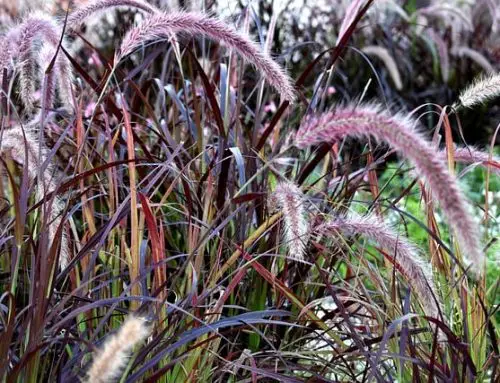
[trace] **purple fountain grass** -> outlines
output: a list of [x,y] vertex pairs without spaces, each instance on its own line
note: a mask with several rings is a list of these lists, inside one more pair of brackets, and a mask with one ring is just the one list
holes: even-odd
[[[8,129],[6,128],[1,132],[0,153],[9,153],[14,161],[24,165],[24,169],[28,172],[28,176],[30,183],[37,179],[39,170],[47,157],[47,149],[40,146],[37,134],[33,127],[39,125],[39,121],[34,121],[22,129],[18,125]],[[48,224],[48,237],[51,246],[54,243],[58,229],[62,223],[62,213],[64,210],[64,202],[57,196],[53,198],[52,206],[46,204],[46,213],[48,213],[47,226]],[[53,171],[52,167],[47,167],[42,177],[35,185],[35,197],[37,201],[42,200],[46,193],[55,191],[57,187],[52,177]],[[63,269],[68,265],[69,257],[69,246],[67,237],[63,229],[63,234],[61,237],[59,263],[61,269]],[[41,158],[39,155],[39,148],[41,151]],[[28,163],[25,163],[27,157]]]
[[472,270],[480,275],[484,265],[484,255],[480,246],[478,225],[468,211],[469,206],[462,194],[456,179],[448,170],[445,162],[442,157],[436,154],[434,149],[424,137],[415,130],[416,122],[407,116],[400,114],[392,114],[379,105],[373,104],[364,105],[340,107],[334,112],[325,113],[317,117],[307,118],[301,125],[295,137],[295,145],[300,148],[324,142],[334,142],[350,136],[355,137],[362,137],[371,136],[380,141],[385,141],[400,153],[404,158],[408,159],[415,165],[417,173],[427,181],[434,195],[439,202],[451,226],[456,230],[457,238],[470,261]]
[[[480,164],[485,167],[490,166],[491,172],[496,174],[500,176],[500,158],[495,156],[490,157],[490,153],[479,150],[473,147],[460,147],[454,149],[454,161],[458,163],[467,164]],[[443,160],[447,160],[447,154],[445,150],[441,150],[440,154],[443,158]]]
[[468,58],[473,61],[477,64],[488,74],[492,74],[496,71],[493,66],[487,58],[482,54],[476,50],[466,46],[459,46],[452,48],[451,53],[456,56]]
[[425,315],[435,318],[439,318],[441,310],[441,305],[433,279],[432,271],[429,262],[425,260],[421,257],[417,248],[405,238],[401,236],[383,221],[372,216],[366,216],[362,217],[354,215],[347,218],[342,218],[338,217],[319,226],[314,231],[320,234],[330,234],[333,232],[337,232],[344,236],[350,237],[359,235],[377,243],[380,247],[386,250],[386,254],[391,258],[397,268],[404,276],[407,280],[409,285],[418,297],[424,311]]
[[68,32],[71,32],[77,29],[91,17],[98,13],[108,10],[109,8],[120,7],[132,7],[150,14],[158,12],[158,9],[144,1],[138,0],[95,0],[97,1],[92,1],[78,8],[69,14],[66,24]]
[[16,24],[8,26],[10,27],[6,29],[6,32],[3,32],[0,38],[0,68],[9,68],[11,67],[10,63],[14,54],[14,52],[17,47],[16,45],[19,40],[20,30]]
[[500,74],[489,74],[491,75],[480,76],[469,86],[462,91],[459,96],[459,103],[454,104],[455,109],[461,106],[468,108],[486,103],[488,101],[500,96]]
[[[61,103],[66,107],[71,108],[73,96],[72,92],[73,84],[72,86],[73,73],[69,62],[65,57],[61,57],[61,53],[57,52],[57,47],[44,43],[42,48],[39,52],[37,59],[39,68],[39,77],[41,81],[42,94],[45,99],[42,98],[45,109],[54,107],[56,98],[56,89],[58,90]],[[50,67],[52,61],[56,54],[57,54],[55,65]]]
[[20,85],[21,99],[28,110],[32,110],[34,102],[33,95],[35,92],[35,66],[39,61],[40,57],[32,57],[35,53],[33,47],[34,41],[37,36],[41,36],[48,43],[54,46],[58,46],[60,33],[57,24],[47,15],[40,13],[36,13],[25,19],[19,26],[20,31],[18,53],[18,60],[20,67]]
[[306,212],[304,205],[304,197],[302,192],[298,186],[290,182],[280,182],[270,197],[270,206],[278,208],[282,210],[284,222],[284,233],[285,243],[288,250],[288,255],[292,258],[300,260],[304,260],[305,248],[308,240],[309,228]]
[[92,364],[89,370],[85,381],[89,383],[107,383],[119,377],[122,372],[123,368],[127,365],[128,359],[135,346],[143,342],[150,335],[150,329],[145,319],[130,314],[116,334],[110,337],[106,341],[100,350],[95,353]]
[[[40,57],[41,51],[36,43],[39,41],[54,48],[54,55],[59,44],[62,31],[58,24],[49,16],[39,12],[31,14],[27,17],[17,26],[8,31],[4,39],[4,45],[8,47],[6,51],[0,57],[0,69],[9,68],[16,62],[19,67],[20,85],[21,99],[28,110],[33,110],[33,96],[36,84],[35,71],[36,66],[41,66],[46,64],[47,57]],[[68,103],[71,92],[71,67],[69,61],[63,54],[59,53],[56,58],[56,64],[58,72],[57,81],[62,103]],[[39,82],[43,83],[43,79]]]
[[295,91],[290,79],[283,69],[263,50],[245,35],[240,33],[224,22],[200,13],[174,12],[165,13],[161,12],[148,17],[138,26],[128,31],[122,42],[120,49],[116,54],[115,62],[119,62],[123,58],[147,42],[170,38],[172,34],[183,33],[192,36],[204,35],[223,43],[236,51],[259,70],[270,84],[274,87],[283,98],[291,102],[295,101]]

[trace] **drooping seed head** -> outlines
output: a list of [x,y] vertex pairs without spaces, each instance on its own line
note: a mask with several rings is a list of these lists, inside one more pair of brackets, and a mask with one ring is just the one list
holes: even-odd
[[[0,154],[8,153],[14,161],[24,165],[24,170],[28,172],[28,179],[31,184],[37,180],[35,187],[35,197],[37,201],[42,200],[46,194],[54,191],[58,188],[54,181],[52,167],[48,166],[43,174],[41,179],[38,179],[39,171],[47,157],[48,150],[44,147],[40,147],[38,135],[35,131],[34,127],[38,125],[40,121],[34,120],[23,129],[19,126],[15,126],[11,128],[3,130],[0,134]],[[64,202],[56,195],[51,204],[45,205],[44,212],[48,214],[47,222],[48,228],[48,238],[51,246],[55,243],[57,231],[62,223],[62,214],[64,210]],[[69,259],[69,246],[68,239],[63,230],[63,234],[60,243],[59,265],[62,270],[68,265]]]
[[337,217],[317,227],[314,231],[321,234],[331,234],[335,232],[347,237],[360,236],[374,242],[381,248],[385,250],[386,254],[390,257],[397,268],[407,280],[409,285],[418,297],[426,315],[431,317],[438,318],[441,310],[441,305],[433,279],[432,271],[428,262],[421,257],[417,247],[381,220],[372,216],[367,216],[361,217],[354,214],[349,217]]
[[[4,50],[0,55],[0,70],[7,69],[11,71],[15,66],[19,67],[20,89],[21,99],[28,111],[33,111],[34,95],[37,83],[42,84],[44,79],[37,76],[41,73],[36,69],[46,65],[47,56],[44,51],[40,49],[40,45],[52,48],[55,54],[61,38],[62,30],[58,24],[49,16],[40,12],[36,12],[27,16],[16,26],[7,32],[1,43]],[[72,76],[71,67],[69,61],[60,51],[56,58],[55,64],[57,68],[58,74],[56,82],[58,85],[61,96],[62,103],[68,102],[68,93],[71,93]]]
[[401,90],[403,87],[401,76],[396,63],[394,59],[386,48],[379,46],[371,45],[373,46],[366,46],[362,48],[362,52],[368,55],[376,57],[382,61],[386,67],[388,72],[391,77],[394,84],[397,90]]
[[264,51],[245,35],[240,33],[223,21],[200,13],[182,12],[173,12],[165,13],[161,12],[147,17],[140,25],[128,31],[116,55],[115,63],[120,61],[124,57],[131,53],[145,43],[171,38],[175,34],[180,33],[190,36],[206,36],[224,44],[239,53],[244,59],[253,64],[284,99],[293,102],[295,98],[295,91],[290,79],[283,69]]
[[124,7],[128,7],[137,9],[147,13],[152,14],[159,11],[158,9],[144,1],[140,0],[95,0],[84,4],[70,13],[66,22],[66,27],[69,33],[71,33],[76,30],[82,25],[91,17],[101,12],[109,11],[111,8]]
[[[473,147],[459,147],[455,149],[453,155],[455,162],[468,165],[473,164],[478,164],[484,167],[489,167],[494,174],[500,175],[500,158],[496,156],[490,156],[490,153],[482,151]],[[445,150],[441,150],[440,155],[442,156],[443,160],[447,160],[447,154]]]
[[479,227],[477,223],[469,212],[469,206],[462,194],[456,179],[448,170],[445,162],[442,157],[438,155],[430,144],[415,128],[416,122],[407,116],[398,113],[393,114],[375,103],[366,105],[339,107],[336,111],[305,119],[295,137],[295,145],[300,148],[324,142],[335,142],[347,137],[373,137],[379,141],[385,142],[398,151],[402,157],[412,162],[416,169],[417,174],[428,182],[433,194],[438,201],[451,226],[455,229],[457,238],[473,271],[480,274],[483,269],[485,259],[479,241]]

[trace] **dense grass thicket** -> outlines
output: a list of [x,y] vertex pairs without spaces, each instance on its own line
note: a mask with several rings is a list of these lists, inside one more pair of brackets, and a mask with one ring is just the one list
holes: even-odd
[[84,0],[76,1],[8,1],[0,4],[0,169],[0,382],[499,382],[500,160],[498,148],[500,120],[500,52],[494,42],[500,35],[500,6],[493,1],[383,1],[363,0],[319,2],[317,7],[300,2],[189,2],[178,4],[141,0]]

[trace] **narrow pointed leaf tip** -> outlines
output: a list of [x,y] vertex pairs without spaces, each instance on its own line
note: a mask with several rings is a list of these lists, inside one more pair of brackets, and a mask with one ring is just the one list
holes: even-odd
[[296,134],[295,143],[297,147],[302,148],[324,142],[335,142],[347,137],[373,137],[379,141],[385,142],[398,151],[402,157],[408,160],[415,166],[417,174],[428,182],[434,196],[438,201],[450,225],[455,229],[457,238],[473,272],[479,274],[483,271],[485,259],[479,240],[479,227],[477,223],[469,212],[469,205],[463,196],[456,179],[448,170],[443,157],[439,155],[425,138],[415,130],[416,122],[410,118],[401,114],[392,114],[378,104],[363,104],[365,105],[339,107],[333,112],[325,113],[315,117],[306,118]]
[[254,65],[263,75],[269,84],[273,86],[284,99],[292,103],[295,99],[295,91],[290,78],[286,73],[272,58],[247,36],[237,31],[225,22],[200,13],[184,12],[172,12],[166,13],[160,12],[149,16],[138,26],[129,30],[123,40],[116,57],[116,62],[128,55],[145,43],[171,38],[171,36],[180,33],[193,37],[202,35],[224,44],[237,52],[246,60]]
[[125,321],[122,326],[115,335],[110,336],[105,342],[101,349],[95,353],[92,364],[88,370],[86,383],[108,383],[119,377],[127,363],[130,356],[135,346],[143,342],[150,335],[150,329],[145,319],[131,314]]
[[284,225],[284,236],[285,244],[289,257],[303,261],[309,233],[309,227],[306,212],[304,205],[304,197],[302,192],[298,186],[290,182],[280,182],[277,186],[270,199],[270,204],[281,211],[283,215]]

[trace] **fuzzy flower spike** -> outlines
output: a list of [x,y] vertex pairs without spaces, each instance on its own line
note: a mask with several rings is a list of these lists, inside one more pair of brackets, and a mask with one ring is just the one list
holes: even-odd
[[125,321],[116,334],[109,337],[104,344],[101,349],[94,354],[93,362],[87,374],[86,383],[108,383],[119,377],[127,363],[131,353],[134,347],[145,340],[150,333],[150,329],[145,319],[131,315]]
[[317,117],[305,119],[295,137],[295,145],[300,148],[324,142],[333,142],[341,140],[346,137],[364,137],[371,136],[380,141],[386,142],[416,167],[416,172],[428,182],[433,194],[439,202],[441,207],[451,226],[455,229],[457,238],[474,272],[478,274],[482,272],[484,264],[484,255],[479,244],[479,230],[478,225],[468,211],[469,207],[460,190],[456,179],[448,170],[442,156],[436,153],[428,141],[414,129],[416,122],[409,117],[398,114],[392,114],[379,105],[371,104],[366,105],[340,107],[334,112],[325,113]]
[[[19,126],[15,126],[9,129],[5,128],[1,133],[0,150],[0,154],[4,154],[9,153],[13,160],[23,165],[27,172],[30,183],[35,182],[38,176],[38,171],[47,157],[48,150],[44,147],[41,148],[42,158],[39,157],[39,152],[40,144],[38,140],[38,133],[36,133],[34,127],[39,125],[39,121],[34,120],[23,129]],[[62,223],[62,214],[64,210],[64,204],[62,200],[56,196],[51,204],[48,219],[48,236],[51,247],[55,241],[57,232]],[[52,178],[53,170],[50,166],[45,171],[41,179],[36,183],[35,192],[35,196],[38,201],[42,200],[46,193],[56,191],[56,185]],[[62,270],[68,265],[69,259],[69,245],[67,237],[63,229],[60,245],[59,265]],[[28,161],[25,163],[26,156]]]
[[370,216],[361,217],[355,215],[344,218],[339,217],[322,224],[314,231],[321,234],[326,234],[339,233],[344,236],[350,237],[359,235],[374,242],[379,246],[385,250],[397,268],[407,280],[409,285],[418,297],[426,315],[438,319],[441,306],[433,280],[432,271],[429,264],[420,257],[418,249],[405,238],[401,236],[389,226],[377,218]]
[[137,9],[150,14],[160,11],[158,9],[144,1],[140,0],[97,0],[86,3],[69,14],[66,24],[68,32],[72,33],[88,20],[91,17],[99,13],[111,9],[109,8],[124,7],[128,7]]
[[464,89],[459,96],[459,103],[454,104],[454,108],[458,108],[461,106],[468,108],[483,104],[500,96],[500,74],[492,74],[485,76],[481,76],[474,80],[472,84]]
[[[455,162],[468,165],[473,164],[477,164],[487,168],[489,165],[491,173],[495,174],[500,176],[500,158],[495,156],[490,156],[489,152],[482,151],[473,147],[457,147],[454,151],[454,160]],[[443,158],[444,161],[448,160],[446,150],[442,150],[440,154]]]
[[[33,96],[37,82],[43,83],[43,79],[46,70],[57,50],[61,36],[62,30],[59,26],[51,17],[40,12],[36,12],[21,20],[20,24],[9,30],[0,43],[0,69],[3,78],[3,69],[11,70],[18,66],[19,70],[21,100],[29,111],[33,110]],[[44,93],[52,98],[57,84],[62,103],[69,104],[72,92],[72,74],[70,62],[60,51],[56,58],[54,67],[49,75],[50,79]],[[36,66],[39,67],[43,76],[37,79]],[[40,49],[40,42],[46,48]],[[53,107],[47,103],[46,107]],[[47,55],[50,51],[52,56]]]
[[190,36],[206,36],[224,44],[238,52],[242,57],[251,63],[263,74],[265,78],[278,92],[283,98],[291,102],[295,101],[295,91],[290,79],[283,69],[264,51],[244,34],[240,33],[226,23],[218,19],[210,17],[204,14],[178,11],[169,13],[159,12],[148,17],[138,26],[130,30],[123,39],[120,49],[117,53],[115,62],[119,62],[124,57],[128,55],[145,43],[171,38],[172,34],[181,33]]
[[300,261],[304,259],[305,248],[308,238],[308,225],[304,203],[304,197],[302,192],[298,186],[290,182],[280,182],[277,186],[270,199],[271,206],[279,209],[283,213],[284,225],[284,233],[285,243],[287,247],[289,256]]

